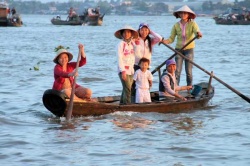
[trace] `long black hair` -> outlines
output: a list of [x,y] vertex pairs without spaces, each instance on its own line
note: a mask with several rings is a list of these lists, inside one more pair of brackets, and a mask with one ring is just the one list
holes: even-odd
[[[150,52],[152,52],[152,48],[151,41],[152,40],[150,36],[148,35],[150,34],[148,34],[145,40],[148,40],[148,45]],[[138,29],[139,38],[140,37],[141,37],[140,33],[140,29]]]

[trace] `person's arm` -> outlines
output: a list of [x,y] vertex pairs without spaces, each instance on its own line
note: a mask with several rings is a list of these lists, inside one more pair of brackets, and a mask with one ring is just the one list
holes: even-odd
[[152,86],[152,80],[148,80],[149,82],[149,88],[153,87]]
[[68,78],[69,77],[69,73],[71,72],[65,71],[64,72],[61,66],[57,64],[54,69],[54,75],[58,76],[59,77]]
[[81,58],[79,63],[79,67],[81,67],[87,63],[86,56],[84,48],[84,45],[80,43],[78,46],[79,50],[79,54],[81,54]]
[[118,63],[118,67],[119,73],[120,71],[122,75],[122,79],[125,80],[126,80],[126,73],[125,68],[122,57],[123,55],[123,49],[126,49],[124,48],[123,48],[125,43],[124,42],[120,42],[118,45],[117,49]]
[[170,44],[174,42],[175,40],[176,34],[177,36],[176,29],[176,24],[172,27],[171,34],[168,39],[161,41],[166,44]]
[[180,98],[179,99],[184,101],[188,100],[184,97],[178,94],[179,93],[171,89],[170,80],[169,76],[167,75],[166,75],[162,77],[162,81],[165,88],[165,92],[166,91],[170,94],[176,97],[176,98]]
[[195,35],[198,35],[198,38],[201,38],[202,36],[202,34],[197,23],[195,22],[193,22],[193,30]]
[[153,46],[154,45],[158,43],[162,40],[162,36],[161,36],[157,33],[153,32],[155,31],[150,30],[150,34],[153,36],[151,45]]
[[149,84],[149,88],[151,88],[152,87],[153,77],[152,73],[148,70],[149,75],[148,78]]
[[166,92],[167,92],[172,95],[174,96],[175,95],[175,91],[171,89],[170,80],[169,76],[168,75],[164,75],[161,79]]
[[184,97],[180,95],[179,95],[176,91],[174,95],[177,99],[178,98],[181,100],[185,101],[188,100]]
[[56,75],[59,79],[62,78],[67,78],[78,75],[78,73],[73,69],[76,67],[73,67],[77,65],[76,64],[75,62],[70,62],[72,63],[68,63],[68,68],[67,66],[68,70],[67,71],[63,71],[61,66],[60,65],[56,65],[54,69],[54,75]]
[[141,46],[143,43],[141,40],[140,36],[138,39],[135,39],[135,43],[134,48],[135,53],[136,63],[139,63],[136,61],[139,61],[143,56],[141,52],[142,48],[142,46]]

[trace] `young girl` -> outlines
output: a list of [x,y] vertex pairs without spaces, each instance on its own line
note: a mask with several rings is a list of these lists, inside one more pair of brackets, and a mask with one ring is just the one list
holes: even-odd
[[134,42],[136,43],[135,50],[135,67],[134,65],[135,70],[139,69],[140,68],[138,64],[139,64],[140,59],[144,57],[145,58],[149,59],[150,63],[151,63],[152,52],[153,50],[153,46],[158,43],[162,40],[162,38],[161,36],[150,29],[148,24],[146,23],[141,23],[138,28],[139,38]]
[[118,71],[119,77],[121,81],[123,89],[122,91],[120,103],[123,104],[127,104],[131,103],[131,88],[133,81],[134,68],[133,67],[135,61],[134,48],[135,42],[134,44],[134,39],[138,39],[138,34],[136,30],[129,26],[126,26],[121,29],[117,30],[114,35],[119,39],[123,39],[118,44],[117,48],[118,64]]
[[[158,43],[162,40],[162,38],[161,36],[150,29],[148,24],[146,23],[141,23],[139,26],[138,30],[139,38],[135,40],[136,45],[135,46],[135,60],[134,69],[135,71],[139,69],[140,69],[139,62],[141,58],[147,58],[149,61],[149,65],[151,62],[152,53],[153,49],[153,46]],[[133,82],[132,89],[132,99],[134,99],[136,95],[135,85]]]
[[[75,70],[77,62],[70,62],[74,56],[69,52],[62,46],[58,46],[55,50],[56,51],[56,55],[53,61],[53,62],[57,63],[56,64],[54,68],[54,79],[53,89],[58,90],[64,92],[69,98],[71,95],[72,87],[74,80],[74,76],[77,76],[78,74]],[[86,100],[90,100],[92,93],[93,92],[89,89],[76,84],[75,89],[75,93],[74,100],[82,100],[80,99]],[[79,63],[79,67],[80,67],[86,64],[86,56],[84,51],[84,47],[82,44],[78,44],[79,52],[81,55],[81,59]]]
[[[179,52],[181,48],[187,43],[194,38],[195,35],[198,35],[198,37],[202,37],[202,35],[196,22],[192,21],[194,20],[196,16],[195,14],[189,7],[185,5],[173,13],[173,14],[176,18],[180,18],[181,20],[174,25],[171,32],[171,36],[166,40],[162,41],[166,44],[174,43],[175,37],[177,37],[176,48]],[[192,85],[193,78],[192,75],[192,64],[187,61],[189,60],[185,60],[185,64],[186,78],[187,85]],[[194,41],[188,45],[181,53],[187,57],[192,61],[193,61],[194,53],[195,42]],[[175,59],[177,68],[176,71],[176,77],[178,85],[180,81],[180,76],[182,69],[183,60],[184,60],[181,56],[177,55],[176,55]]]
[[152,87],[152,83],[153,77],[151,73],[148,69],[150,63],[149,59],[145,58],[141,58],[139,62],[140,69],[138,69],[135,73],[133,78],[135,82],[136,86],[136,98],[135,102],[138,103],[151,102],[151,98],[149,89]]
[[176,98],[180,100],[186,101],[187,99],[184,97],[178,94],[178,91],[185,90],[191,90],[192,88],[192,86],[178,86],[176,81],[175,74],[176,66],[176,62],[173,60],[167,60],[166,63],[166,69],[162,75],[160,80],[159,87],[159,94],[160,98],[164,98],[166,100],[172,100]]

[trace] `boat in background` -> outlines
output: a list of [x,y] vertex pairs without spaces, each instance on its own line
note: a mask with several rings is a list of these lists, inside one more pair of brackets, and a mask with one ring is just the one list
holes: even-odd
[[250,25],[250,11],[249,11],[245,8],[239,9],[241,8],[235,8],[233,9],[228,9],[226,13],[222,14],[221,14],[218,16],[213,17],[213,20],[214,18],[216,24],[229,25]]
[[[158,92],[151,92],[151,96],[152,102],[147,103],[143,103],[137,104],[138,103],[126,104],[127,105],[120,104],[120,96],[110,96],[93,98],[92,101],[73,101],[73,108],[72,115],[76,117],[81,116],[98,116],[107,114],[119,111],[124,112],[128,111],[145,113],[147,112],[170,113],[178,113],[185,112],[196,109],[206,107],[209,101],[214,95],[214,87],[212,87],[209,83],[201,83],[197,84],[200,88],[198,92],[192,93],[190,94],[186,91],[179,92],[181,95],[186,96],[187,100],[185,101],[177,101],[179,100],[168,101],[160,100]],[[70,99],[66,97],[64,93],[56,90],[49,89],[44,92],[42,100],[44,105],[50,112],[59,117],[66,116],[70,101]]]
[[10,26],[19,27],[23,25],[22,20],[19,14],[17,14],[15,9],[13,8],[10,12],[10,9],[7,3],[5,2],[0,2],[0,26]]
[[51,23],[54,25],[82,25],[97,26],[101,26],[103,22],[103,19],[105,15],[105,13],[100,15],[99,8],[89,8],[82,14],[84,15],[79,15],[75,14],[71,16],[68,16],[66,20],[62,20],[60,16],[59,15],[51,19]]

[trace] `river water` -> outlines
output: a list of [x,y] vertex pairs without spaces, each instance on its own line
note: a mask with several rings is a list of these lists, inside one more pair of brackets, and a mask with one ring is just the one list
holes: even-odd
[[[79,69],[78,83],[92,89],[94,96],[120,95],[121,89],[121,84],[116,72],[117,60],[115,49],[119,40],[114,37],[113,33],[127,23],[135,28],[142,22],[148,22],[152,29],[166,38],[170,33],[171,27],[177,20],[171,16],[105,16],[103,26],[96,27],[88,26],[54,26],[49,21],[54,16],[34,15],[22,15],[24,26],[19,28],[9,27],[0,27],[1,40],[0,49],[0,69],[1,73],[0,90],[0,155],[1,165],[17,166],[22,165],[33,165],[46,166],[65,165],[80,166],[84,165],[97,166],[126,165],[135,166],[142,165],[177,166],[203,166],[238,165],[245,166],[250,165],[250,106],[248,102],[216,80],[211,81],[215,88],[215,95],[208,107],[186,113],[174,114],[144,113],[133,113],[129,112],[112,114],[98,117],[82,117],[72,119],[70,123],[63,118],[54,117],[43,105],[42,100],[43,91],[52,87],[54,63],[52,61],[55,55],[54,48],[59,45],[69,46],[76,61],[78,51],[77,46],[79,42],[84,44],[88,60],[87,65]],[[213,71],[216,76],[246,96],[250,97],[249,55],[250,51],[250,35],[249,26],[236,26],[216,25],[211,17],[201,17],[196,19],[203,34],[203,38],[196,41],[195,56],[195,62],[207,71]],[[151,66],[152,70],[173,54],[171,50],[162,45],[154,47],[154,53]],[[194,67],[194,84],[203,81],[208,81],[209,76],[198,68]],[[158,88],[158,75],[154,74],[153,91]],[[180,84],[185,84],[185,75],[183,71]],[[34,70],[35,66],[40,70]]]

